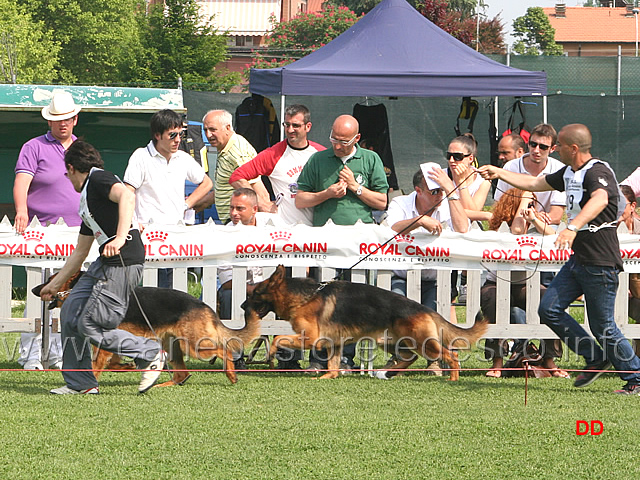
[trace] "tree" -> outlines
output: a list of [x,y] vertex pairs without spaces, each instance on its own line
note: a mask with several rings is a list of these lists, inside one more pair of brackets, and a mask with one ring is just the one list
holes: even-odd
[[144,55],[141,46],[136,12],[141,8],[140,0],[47,0],[17,0],[20,4],[24,5],[36,20],[43,22],[47,30],[51,32],[62,48],[59,53],[59,81],[70,83],[83,83],[87,84],[126,81],[137,68],[136,61]]
[[181,76],[185,82],[206,84],[207,89],[226,89],[233,85],[240,83],[240,75],[214,71],[216,64],[227,59],[227,34],[218,32],[212,24],[212,18],[206,19],[200,13],[200,8],[195,0],[166,0],[163,4],[152,5],[149,14],[143,18],[142,23],[146,23],[143,36],[146,56],[138,74],[139,80],[151,80],[157,82],[174,82]]
[[501,23],[498,17],[490,19],[481,18],[479,24],[479,35],[477,35],[478,24],[476,17],[466,17],[462,11],[451,9],[447,0],[423,0],[418,10],[425,17],[451,35],[472,48],[476,48],[476,42],[478,42],[478,51],[482,53],[503,53],[505,49]]
[[360,18],[347,8],[329,5],[319,12],[300,14],[287,22],[275,22],[275,18],[271,17],[272,29],[267,38],[267,47],[264,52],[254,53],[253,61],[250,67],[257,68],[270,68],[290,63],[314,51],[334,39],[353,25]]
[[0,18],[0,77],[1,83],[12,83],[14,75],[17,83],[36,83],[49,84],[57,77],[58,73],[55,67],[60,47],[53,39],[54,37],[46,29],[43,23],[35,21],[21,8],[13,0],[0,0],[0,10],[3,14]]
[[513,23],[514,32],[513,36],[519,40],[514,45],[514,51],[519,54],[528,55],[562,55],[564,49],[555,42],[555,30],[551,25],[547,16],[541,7],[529,7],[525,15],[515,19]]

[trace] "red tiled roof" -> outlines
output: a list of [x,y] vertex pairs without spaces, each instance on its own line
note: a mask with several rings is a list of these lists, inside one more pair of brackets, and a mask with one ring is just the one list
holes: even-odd
[[555,41],[559,43],[570,42],[594,42],[603,43],[607,42],[618,43],[633,43],[636,39],[636,20],[633,15],[626,16],[627,10],[623,8],[583,7],[566,7],[566,18],[557,17],[555,7],[543,8],[544,12],[549,18],[551,25],[555,30]]

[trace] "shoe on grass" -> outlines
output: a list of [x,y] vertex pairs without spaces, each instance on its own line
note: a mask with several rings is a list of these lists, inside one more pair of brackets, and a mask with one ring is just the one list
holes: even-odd
[[581,388],[590,385],[594,381],[608,369],[611,365],[610,361],[606,360],[596,365],[587,365],[587,367],[578,374],[574,382],[574,387]]
[[81,394],[99,394],[99,391],[98,387],[92,387],[87,389],[81,390],[76,390],[72,389],[65,385],[65,386],[50,390],[50,394],[60,395]]
[[144,393],[154,386],[165,366],[167,356],[166,351],[160,350],[154,359],[145,367],[140,369],[143,370],[139,387],[139,393]]
[[619,390],[615,390],[614,393],[622,395],[640,395],[640,386],[639,384],[635,384],[627,383],[623,388]]
[[43,370],[44,368],[42,364],[39,360],[28,360],[24,365],[24,370]]

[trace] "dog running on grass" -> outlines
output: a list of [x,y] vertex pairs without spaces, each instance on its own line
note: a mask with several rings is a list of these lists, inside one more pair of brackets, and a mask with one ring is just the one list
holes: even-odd
[[[190,376],[186,369],[184,357],[186,351],[192,358],[209,359],[215,356],[223,360],[226,375],[234,385],[237,381],[232,356],[232,351],[242,351],[243,347],[260,336],[259,318],[248,322],[242,329],[234,330],[223,325],[216,312],[203,302],[184,292],[171,289],[151,287],[136,287],[135,292],[144,313],[151,324],[155,333],[150,328],[141,312],[135,297],[131,295],[126,315],[118,327],[139,336],[154,338],[156,333],[162,341],[163,347],[169,354],[169,362],[175,370],[171,381],[156,386],[183,385]],[[93,368],[97,378],[104,369],[112,356],[117,360],[118,356],[100,349],[93,362]],[[49,309],[61,306],[78,277],[73,277],[64,286],[57,299],[51,303]],[[45,283],[32,289],[33,293],[38,296]]]
[[[453,382],[459,378],[459,364],[456,353],[448,349],[453,347],[468,348],[484,335],[488,326],[486,321],[478,321],[469,329],[461,328],[448,322],[438,313],[401,295],[369,285],[340,281],[321,284],[309,278],[286,278],[284,266],[280,265],[269,279],[257,284],[252,294],[242,305],[245,311],[245,322],[252,323],[273,310],[278,317],[289,321],[297,335],[285,335],[271,345],[269,355],[274,356],[279,344],[291,348],[328,347],[328,372],[319,378],[336,378],[339,373],[338,369],[343,345],[364,338],[378,339],[381,335],[388,341],[401,344],[404,349],[409,349],[431,361],[441,358],[452,367],[450,378]],[[405,369],[415,361],[416,355],[407,361],[403,357],[395,368]]]

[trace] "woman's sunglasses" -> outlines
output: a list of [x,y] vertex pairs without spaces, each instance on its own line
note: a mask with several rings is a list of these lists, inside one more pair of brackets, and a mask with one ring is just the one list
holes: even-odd
[[456,161],[460,161],[467,157],[471,155],[471,153],[467,154],[462,153],[458,152],[448,152],[447,150],[446,155],[446,159],[448,159],[452,157]]

